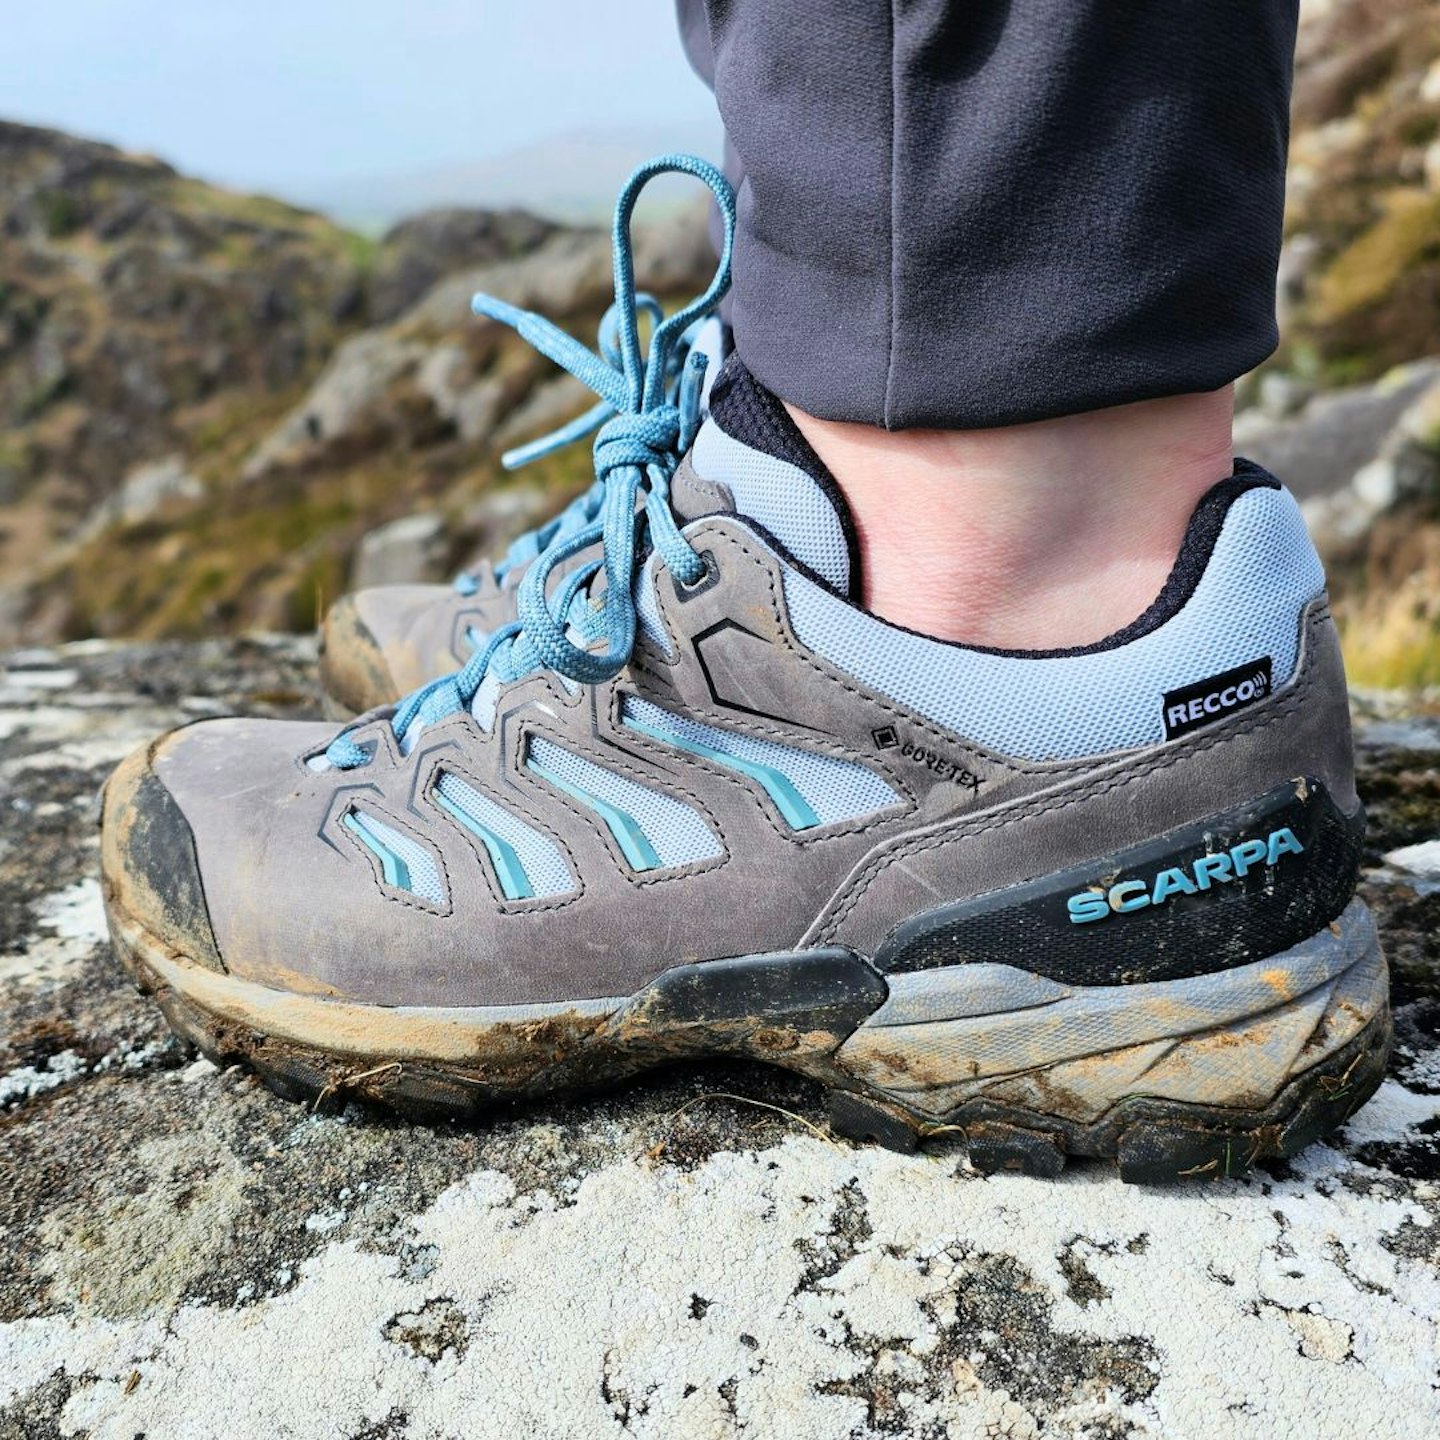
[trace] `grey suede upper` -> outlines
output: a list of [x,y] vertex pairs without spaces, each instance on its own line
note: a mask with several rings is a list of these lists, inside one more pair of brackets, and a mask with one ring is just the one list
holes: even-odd
[[[645,639],[614,681],[573,690],[543,671],[501,690],[488,732],[465,713],[428,726],[402,758],[385,714],[366,719],[350,736],[376,747],[372,762],[353,771],[309,770],[303,760],[334,736],[335,726],[227,719],[186,727],[159,746],[153,765],[190,825],[217,949],[231,974],[270,985],[391,1005],[495,1005],[628,994],[675,963],[836,942],[870,953],[909,914],[1085,860],[1244,800],[1299,774],[1319,778],[1345,810],[1355,806],[1346,696],[1336,637],[1322,600],[1304,616],[1301,660],[1293,681],[1237,715],[1165,745],[1060,764],[1017,761],[976,747],[837,671],[797,641],[786,618],[779,559],[741,518],[714,514],[687,527],[690,543],[713,558],[715,581],[685,594],[662,568],[654,580],[672,660]],[[899,803],[852,820],[795,831],[754,779],[618,725],[618,705],[626,692],[714,726],[854,761],[885,779]],[[718,858],[647,872],[633,871],[596,814],[524,767],[526,736],[531,733],[693,806],[722,844]],[[437,808],[430,787],[443,767],[554,840],[579,883],[572,895],[505,901],[483,844]],[[430,852],[444,878],[447,900],[439,907],[385,884],[375,859],[340,822],[354,803]],[[874,736],[888,727],[915,743],[880,748]],[[941,765],[917,762],[917,747]]]

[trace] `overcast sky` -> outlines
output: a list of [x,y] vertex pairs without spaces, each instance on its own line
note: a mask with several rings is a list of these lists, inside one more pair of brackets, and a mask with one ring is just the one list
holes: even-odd
[[184,170],[222,183],[305,198],[321,182],[460,165],[591,126],[663,133],[672,125],[681,145],[718,128],[711,99],[682,58],[670,0],[12,0],[0,5],[0,116],[49,125],[160,155]]

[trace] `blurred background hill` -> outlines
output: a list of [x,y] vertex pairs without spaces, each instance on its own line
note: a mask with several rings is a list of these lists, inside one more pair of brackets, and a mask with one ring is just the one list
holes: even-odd
[[[357,581],[443,576],[482,545],[497,545],[589,481],[586,445],[509,477],[498,468],[498,451],[583,409],[585,395],[505,331],[468,316],[468,294],[481,287],[545,312],[588,341],[609,298],[609,243],[595,210],[638,154],[704,140],[703,95],[673,123],[632,118],[533,138],[470,163],[423,163],[403,172],[384,155],[321,186],[291,177],[277,188],[341,216],[199,181],[158,160],[36,124],[0,123],[0,645],[97,635],[181,636],[250,628],[307,629],[328,600]],[[1355,676],[1367,684],[1440,683],[1440,0],[1305,0],[1297,67],[1280,352],[1241,386],[1240,450],[1275,466],[1301,497],[1330,558]],[[710,271],[701,210],[673,197],[654,209],[639,248],[642,282],[666,297],[687,295]]]

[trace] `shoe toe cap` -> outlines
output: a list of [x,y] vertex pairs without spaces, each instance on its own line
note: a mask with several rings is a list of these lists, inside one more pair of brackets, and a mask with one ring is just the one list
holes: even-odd
[[102,815],[102,872],[112,931],[129,934],[138,929],[147,940],[217,971],[225,970],[208,911],[193,831],[179,803],[156,769],[156,762],[166,746],[174,743],[180,730],[133,752],[114,772],[105,786]]

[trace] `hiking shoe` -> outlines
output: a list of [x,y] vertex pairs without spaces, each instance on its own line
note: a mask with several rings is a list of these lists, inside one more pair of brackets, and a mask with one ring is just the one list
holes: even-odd
[[[319,673],[326,714],[343,719],[394,701],[415,688],[464,664],[497,630],[517,619],[517,589],[526,569],[540,553],[594,523],[603,505],[604,486],[598,481],[549,521],[515,539],[498,562],[482,555],[449,585],[421,584],[376,586],[344,595],[329,608],[321,625]],[[691,343],[678,349],[673,368],[680,373],[689,354],[701,354],[707,359],[706,381],[701,390],[702,411],[708,399],[709,385],[730,347],[730,332],[717,315],[698,327]],[[515,468],[561,445],[584,437],[605,416],[598,407],[574,425],[504,456],[507,468]]]
[[[839,491],[778,403],[732,358],[686,459],[674,462],[696,410],[643,395],[602,432],[603,517],[536,559],[519,588],[518,612],[463,669],[348,727],[232,718],[188,725],[129,757],[106,786],[102,844],[106,904],[117,951],[177,1030],[220,1063],[249,1063],[278,1092],[315,1103],[357,1097],[419,1116],[468,1116],[496,1100],[579,1088],[687,1057],[744,1056],[790,1068],[829,1086],[834,1129],[906,1149],[935,1134],[964,1135],[976,1167],[1054,1175],[1070,1155],[1115,1157],[1126,1180],[1235,1175],[1259,1157],[1288,1155],[1345,1120],[1379,1085],[1390,1043],[1386,969],[1369,911],[1354,895],[1365,820],[1354,787],[1346,688],[1320,564],[1292,496],[1245,461],[1198,504],[1170,579],[1145,615],[1098,645],[1045,653],[987,652],[910,633],[860,609],[854,536]],[[536,339],[598,386],[609,383],[541,329]]]

